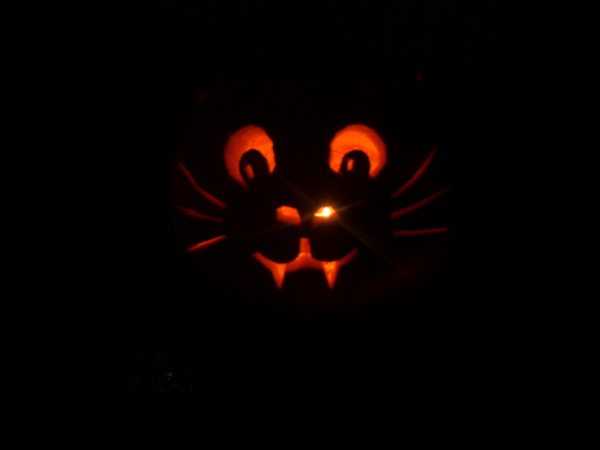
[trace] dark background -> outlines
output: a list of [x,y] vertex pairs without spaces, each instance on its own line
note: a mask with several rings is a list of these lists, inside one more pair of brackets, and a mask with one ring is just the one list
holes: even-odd
[[[501,2],[405,1],[386,6],[352,5],[238,3],[147,6],[138,9],[32,10],[7,19],[5,71],[10,75],[3,124],[8,141],[2,154],[9,229],[5,254],[8,269],[3,298],[8,363],[7,406],[15,447],[49,439],[62,449],[100,443],[109,448],[131,447],[248,448],[255,445],[387,448],[498,448],[519,443],[535,448],[554,448],[586,437],[595,423],[598,365],[594,340],[597,267],[596,129],[596,55],[590,11],[541,5],[512,8]],[[447,133],[448,145],[455,158],[465,227],[456,240],[454,257],[441,276],[417,294],[387,307],[340,315],[296,315],[292,312],[254,308],[251,299],[222,299],[218,287],[196,273],[181,251],[170,222],[167,170],[172,146],[199,87],[247,77],[296,81],[393,75],[395,67],[419,72]]]

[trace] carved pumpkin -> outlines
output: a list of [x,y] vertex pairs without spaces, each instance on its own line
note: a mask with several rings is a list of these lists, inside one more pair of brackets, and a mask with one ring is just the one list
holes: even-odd
[[205,93],[186,134],[175,152],[173,171],[173,200],[176,226],[187,251],[204,272],[211,273],[239,292],[268,294],[290,300],[350,303],[383,296],[407,288],[432,270],[444,251],[448,226],[445,197],[447,181],[433,133],[419,111],[417,91],[412,86],[407,89],[384,87],[340,85],[312,86],[268,86],[252,85]]

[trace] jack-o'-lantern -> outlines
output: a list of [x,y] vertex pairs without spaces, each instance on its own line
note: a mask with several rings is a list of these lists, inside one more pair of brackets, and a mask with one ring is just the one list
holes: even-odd
[[222,280],[224,287],[248,294],[258,294],[286,301],[349,304],[402,291],[431,272],[444,253],[448,232],[447,170],[434,128],[427,127],[427,112],[419,104],[418,90],[411,86],[407,88],[329,83],[316,86],[248,85],[204,92],[185,136],[174,155],[173,174],[173,198],[175,222],[185,249],[202,270]]

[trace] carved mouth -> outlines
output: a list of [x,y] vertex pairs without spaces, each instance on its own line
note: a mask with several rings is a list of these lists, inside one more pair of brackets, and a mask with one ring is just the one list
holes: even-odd
[[254,253],[253,256],[265,267],[270,270],[278,288],[281,289],[287,273],[307,269],[311,269],[322,270],[330,288],[334,287],[337,277],[338,271],[355,257],[358,252],[355,248],[349,253],[340,259],[332,261],[319,261],[312,256],[309,238],[300,238],[300,251],[294,260],[286,263],[279,263],[270,259],[259,252]]

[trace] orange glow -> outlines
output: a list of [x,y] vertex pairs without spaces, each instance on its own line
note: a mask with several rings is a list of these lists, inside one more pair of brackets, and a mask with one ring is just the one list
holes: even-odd
[[223,235],[221,235],[214,238],[203,241],[200,242],[192,246],[187,249],[188,252],[191,252],[205,248],[215,244],[225,239],[227,237]]
[[314,215],[314,223],[320,223],[327,222],[337,218],[337,214],[334,208],[330,206],[323,206],[316,211]]
[[335,210],[331,207],[329,206],[325,206],[318,209],[315,214],[316,217],[328,218],[335,214]]
[[393,193],[393,197],[397,197],[406,191],[416,183],[421,177],[425,172],[432,162],[437,152],[437,146],[434,146],[432,150],[427,158],[417,170],[413,176],[402,186],[395,192]]
[[226,207],[225,203],[220,200],[210,193],[199,186],[191,173],[183,163],[179,162],[178,166],[184,175],[192,185],[198,194],[200,195],[213,204],[222,209]]
[[246,183],[240,171],[239,163],[244,153],[250,150],[256,150],[260,152],[267,162],[269,173],[273,172],[276,164],[274,151],[273,142],[264,129],[253,125],[248,125],[234,132],[229,138],[225,146],[224,157],[227,169],[230,176],[239,183],[246,187]]
[[295,225],[299,226],[301,222],[301,218],[298,209],[284,205],[277,208],[276,213],[276,217],[277,221],[288,224]]
[[427,235],[445,233],[449,231],[448,227],[438,227],[440,228],[419,229],[415,229],[397,230],[393,232],[393,236],[400,237],[407,236],[405,237],[416,236],[422,236]]
[[433,201],[442,196],[448,192],[448,188],[445,188],[413,204],[393,212],[390,216],[392,219],[396,219],[417,210]]
[[[330,144],[329,166],[335,173],[340,173],[341,169],[341,165],[346,154],[354,150],[361,150],[366,154],[370,162],[369,176],[373,178],[377,176],[386,163],[387,159],[386,145],[376,131],[365,125],[356,124],[350,125],[335,134]],[[347,166],[351,171],[353,166]]]
[[221,217],[217,217],[201,213],[193,209],[180,206],[176,206],[177,209],[185,215],[191,217],[197,218],[197,219],[221,223],[224,221]]
[[254,172],[254,170],[251,165],[248,165],[244,167],[246,174],[249,179],[253,179],[255,175]]
[[311,269],[322,270],[330,288],[334,287],[339,269],[352,260],[357,254],[356,248],[339,260],[333,261],[321,261],[317,260],[312,256],[309,239],[305,238],[300,238],[300,251],[293,261],[286,263],[277,263],[264,256],[260,252],[256,252],[254,256],[261,264],[271,271],[274,280],[277,287],[281,290],[287,273],[305,269]]

